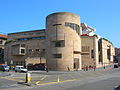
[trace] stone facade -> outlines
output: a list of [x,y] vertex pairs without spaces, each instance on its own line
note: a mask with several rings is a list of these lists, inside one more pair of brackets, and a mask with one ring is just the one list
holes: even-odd
[[5,63],[4,60],[4,46],[7,40],[7,35],[0,34],[0,64]]
[[109,63],[113,63],[115,54],[115,49],[112,43],[106,39],[105,38],[101,38],[99,41],[100,49],[100,57],[99,62],[102,62],[103,66],[104,64],[105,66],[111,64]]
[[88,67],[90,66],[94,67],[94,66],[98,67],[98,55],[99,57],[98,52],[98,38],[96,36],[92,36],[84,35],[86,36],[82,35],[81,38],[81,42],[82,46],[81,44],[82,52],[82,68],[86,67],[84,66],[88,66]]
[[84,34],[88,34],[93,31],[95,31],[95,29],[91,27],[86,24],[80,22],[80,16],[77,15],[72,13],[64,12],[57,12],[59,13],[54,13],[47,16],[46,19],[46,29],[40,30],[36,30],[23,32],[13,33],[8,34],[8,42],[5,47],[5,59],[8,64],[13,66],[20,65],[28,66],[38,64],[42,64],[47,65],[48,69],[51,70],[65,70],[63,71],[70,70],[80,70],[85,66],[93,66],[100,67],[104,64],[108,65],[107,63],[111,62],[113,61],[114,49],[113,45],[109,42],[99,38],[95,36],[88,36],[90,35],[85,36],[81,35],[84,30]]
[[45,39],[45,30],[34,30],[36,31],[22,32],[18,33],[14,33],[8,34],[8,42],[5,47],[5,59],[10,66],[11,64],[15,66],[18,65],[22,65],[24,66],[37,64],[42,63],[46,63],[45,54],[44,56],[45,50],[45,43],[44,45]]
[[[80,35],[80,17],[77,15],[70,13],[62,12],[60,13],[55,13],[48,16],[47,15],[46,24],[46,32],[47,40],[47,44],[46,44],[48,48],[46,48],[47,54],[47,66],[52,70],[67,70],[67,68],[70,68],[70,70],[74,70],[75,68],[77,69],[81,69],[81,54],[80,56],[81,48],[81,39],[79,35]],[[56,44],[62,44],[60,45],[56,46],[58,45]],[[75,52],[79,52],[80,53],[75,53]],[[57,56],[58,54],[58,58]],[[60,54],[60,58],[59,56]]]
[[95,67],[93,66],[98,67],[100,67],[108,65],[112,63],[113,63],[114,55],[115,55],[114,46],[109,41],[102,38],[100,38],[100,39],[96,36],[83,35],[81,36],[82,56],[82,68],[84,68],[86,66],[90,67],[89,66]]

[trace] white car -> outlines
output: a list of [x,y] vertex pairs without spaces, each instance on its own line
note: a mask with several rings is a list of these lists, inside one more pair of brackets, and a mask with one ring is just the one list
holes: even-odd
[[16,66],[15,68],[15,72],[27,72],[28,70],[23,66]]

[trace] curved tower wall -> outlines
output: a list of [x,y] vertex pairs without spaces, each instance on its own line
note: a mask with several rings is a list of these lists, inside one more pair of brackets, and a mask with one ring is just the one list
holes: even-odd
[[54,13],[47,16],[46,21],[46,39],[47,37],[46,44],[46,59],[47,59],[46,63],[47,65],[50,70],[68,70],[68,66],[70,69],[70,70],[79,69],[81,69],[81,54],[80,56],[81,48],[81,40],[80,35],[79,35],[81,30],[80,27],[80,17],[78,15],[71,13],[64,12],[60,12],[58,13]]

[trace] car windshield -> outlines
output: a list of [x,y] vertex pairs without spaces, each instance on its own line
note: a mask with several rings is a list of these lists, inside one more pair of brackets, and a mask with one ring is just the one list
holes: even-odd
[[7,65],[3,67],[5,68],[10,68],[7,66]]

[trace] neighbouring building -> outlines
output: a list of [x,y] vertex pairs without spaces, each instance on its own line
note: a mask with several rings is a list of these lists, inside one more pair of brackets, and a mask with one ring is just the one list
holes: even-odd
[[99,49],[99,63],[105,66],[110,64],[113,63],[115,54],[115,48],[112,43],[108,40],[104,38],[100,38],[102,39],[99,39],[98,43]]
[[119,53],[120,55],[120,48],[115,48],[115,55],[116,57]]
[[111,42],[104,38],[100,37],[101,36],[94,34],[96,33],[92,33],[96,30],[95,29],[91,27],[84,23],[81,24],[83,28],[82,27],[82,32],[83,32],[81,36],[81,43],[82,53],[81,51],[82,55],[82,68],[86,67],[86,66],[90,67],[88,66],[95,67],[100,67],[108,65],[112,63],[113,63],[115,53],[113,44]]
[[0,64],[1,64],[5,63],[4,58],[4,46],[7,40],[7,35],[0,34]]
[[[95,31],[95,29],[85,24],[80,22],[80,16],[77,15],[72,13],[64,12],[57,12],[59,13],[54,13],[47,16],[46,19],[46,29],[38,30],[27,31],[23,32],[11,33],[8,34],[8,42],[5,47],[5,59],[9,65],[13,65],[14,66],[18,65],[22,65],[26,66],[30,68],[32,66],[37,64],[38,66],[34,67],[36,68],[43,65],[47,65],[50,71],[51,70],[69,70],[67,69],[74,70],[81,70],[84,65],[89,65],[93,66],[100,67],[99,62],[105,63],[103,62],[108,63],[108,61],[106,60],[112,61],[112,57],[113,53],[112,47],[113,45],[107,41],[102,40],[95,35],[91,36],[87,34],[89,34],[94,31]],[[107,53],[111,56],[108,59],[108,56],[103,56]],[[107,52],[103,49],[107,46],[105,45],[109,46],[105,49],[109,49]],[[99,47],[99,43],[101,43],[100,45]],[[105,44],[108,43],[110,44]]]
[[120,48],[115,48],[115,54],[114,59],[114,63],[119,63],[120,66]]

